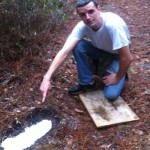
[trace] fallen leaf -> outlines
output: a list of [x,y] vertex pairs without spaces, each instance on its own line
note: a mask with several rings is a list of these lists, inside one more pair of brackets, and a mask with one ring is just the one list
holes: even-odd
[[142,95],[150,95],[150,90],[147,90],[143,92]]
[[75,111],[78,113],[85,113],[81,110],[76,108]]

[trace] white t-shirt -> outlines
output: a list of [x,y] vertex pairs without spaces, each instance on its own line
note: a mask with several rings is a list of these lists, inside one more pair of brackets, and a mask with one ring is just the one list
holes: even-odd
[[130,34],[125,22],[124,22],[122,18],[116,14],[110,12],[106,12],[102,13],[101,11],[102,20],[102,24],[101,28],[97,31],[93,31],[92,29],[85,25],[83,21],[81,21],[77,24],[68,38],[75,38],[79,40],[85,38],[89,39],[94,46],[99,49],[101,49],[110,53],[118,54],[117,53],[119,52],[117,50],[121,48],[130,44]]

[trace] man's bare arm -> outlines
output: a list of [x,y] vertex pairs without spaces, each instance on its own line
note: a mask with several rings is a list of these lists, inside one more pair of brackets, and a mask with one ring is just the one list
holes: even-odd
[[120,64],[118,73],[116,74],[112,72],[108,71],[110,74],[110,75],[104,77],[103,80],[104,84],[108,86],[109,85],[118,83],[126,73],[132,61],[132,59],[133,59],[129,49],[129,46],[126,46],[118,50],[118,52],[120,60]]
[[40,89],[42,93],[43,97],[42,102],[44,102],[45,101],[48,89],[51,89],[51,85],[50,81],[52,76],[56,71],[63,63],[66,59],[67,57],[76,45],[78,42],[78,40],[76,39],[67,39],[67,40],[64,45],[63,47],[57,54],[53,61],[46,74],[44,75],[43,80],[41,84]]
[[118,50],[120,61],[119,72],[118,70],[117,77],[118,81],[122,80],[121,79],[126,73],[133,59],[129,49],[129,46],[125,46],[127,47],[124,47],[119,50]]

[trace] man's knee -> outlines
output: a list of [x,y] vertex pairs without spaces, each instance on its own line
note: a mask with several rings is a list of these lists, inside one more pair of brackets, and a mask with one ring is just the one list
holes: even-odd
[[86,41],[84,40],[80,40],[76,46],[75,49],[79,49],[85,47]]
[[81,56],[86,53],[87,50],[86,45],[87,47],[86,42],[85,40],[80,40],[76,46],[73,51],[73,55],[76,56]]
[[123,77],[119,82],[119,83],[113,85],[107,86],[104,87],[104,95],[107,99],[112,100],[116,100],[120,95],[122,91],[125,81],[125,77]]
[[106,99],[107,97],[107,99],[112,101],[117,99],[120,95],[121,94],[115,91],[111,92],[113,91],[110,92],[109,90],[104,90],[104,95]]

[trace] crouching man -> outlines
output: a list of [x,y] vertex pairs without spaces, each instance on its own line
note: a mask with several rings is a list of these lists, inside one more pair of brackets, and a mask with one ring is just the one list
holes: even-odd
[[77,0],[76,8],[81,20],[75,27],[72,32],[69,36],[65,43],[63,47],[58,53],[52,63],[47,72],[44,76],[40,87],[43,97],[43,102],[44,102],[49,88],[51,90],[51,78],[54,73],[62,64],[67,58],[67,57],[72,51],[77,64],[78,76],[79,80],[79,84],[74,86],[69,89],[69,93],[73,95],[90,90],[95,89],[95,81],[93,77],[93,73],[89,63],[89,58],[95,61],[97,61],[102,58],[108,55],[111,60],[109,67],[105,71],[103,75],[104,90],[104,94],[107,99],[111,100],[115,100],[120,95],[124,85],[127,71],[132,61],[132,57],[129,49],[130,41],[130,35],[126,24],[123,19],[116,14],[109,12],[101,12],[100,6],[98,4],[96,0]]

